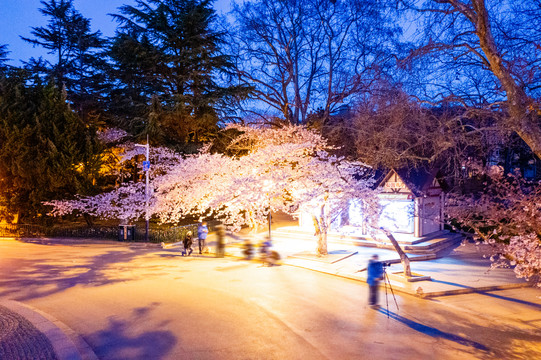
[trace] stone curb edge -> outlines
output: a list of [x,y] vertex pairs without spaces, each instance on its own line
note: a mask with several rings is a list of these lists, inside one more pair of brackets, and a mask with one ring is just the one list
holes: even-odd
[[507,284],[499,285],[487,286],[475,288],[468,288],[452,290],[433,292],[424,294],[422,297],[427,298],[446,296],[458,295],[474,293],[480,293],[499,290],[517,289],[518,288],[530,287],[534,286],[530,283],[526,282],[526,283]]
[[[396,286],[393,286],[393,289],[398,292],[422,298],[431,298],[435,297],[457,295],[473,293],[478,293],[490,291],[512,289],[532,286],[532,283],[525,283],[509,284],[488,286],[476,288],[466,288],[460,289],[439,291],[419,294],[419,293]],[[282,264],[295,267],[302,268],[330,275],[361,282],[367,282],[361,277],[357,277],[352,275],[336,273],[310,267],[295,264],[283,263]]]
[[[412,289],[406,289],[399,286],[393,286],[393,290],[402,293],[426,299],[444,296],[460,295],[464,294],[488,292],[489,291],[503,290],[527,287],[533,287],[532,283],[528,282],[523,283],[505,284],[478,287],[469,287],[457,289],[437,291],[422,293],[418,293]],[[329,275],[366,283],[366,281],[363,277],[345,273],[335,272],[315,267],[304,266],[299,264],[294,264],[284,259],[279,262],[280,264],[305,269]],[[424,261],[436,258],[436,256],[432,254],[428,255],[423,255],[410,259],[410,261]],[[243,259],[243,256],[226,251],[224,256],[237,259]],[[401,260],[392,260],[391,263],[399,263]],[[397,282],[391,281],[395,284]]]
[[24,317],[29,321],[41,332],[49,339],[59,360],[98,360],[98,358],[85,340],[65,324],[48,314],[30,305],[21,303],[13,300],[1,300],[0,304]]

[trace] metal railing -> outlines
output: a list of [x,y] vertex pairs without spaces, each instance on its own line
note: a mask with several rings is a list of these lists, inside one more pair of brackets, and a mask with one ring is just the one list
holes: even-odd
[[[24,224],[0,224],[0,237],[42,237],[85,238],[98,239],[117,240],[121,241],[123,240],[119,233],[119,226],[67,227],[47,227],[38,225]],[[181,241],[185,236],[188,231],[192,231],[194,238],[197,234],[198,224],[191,224],[187,225],[179,226],[168,228],[150,228],[149,233],[149,241],[154,243],[167,242],[174,242]],[[135,227],[135,232],[133,240],[129,239],[129,241],[143,242],[145,239],[145,231],[144,226]],[[209,231],[214,231],[218,221],[212,221],[208,223]]]
[[[198,224],[191,224],[187,225],[179,226],[165,229],[150,229],[149,234],[149,241],[157,243],[162,242],[175,242],[183,240],[187,232],[191,231],[194,237],[196,237],[197,233]],[[135,237],[136,241],[144,241],[145,229],[141,227],[142,228],[136,228]],[[209,232],[216,230],[216,226],[221,222],[218,221],[211,221],[207,223]]]

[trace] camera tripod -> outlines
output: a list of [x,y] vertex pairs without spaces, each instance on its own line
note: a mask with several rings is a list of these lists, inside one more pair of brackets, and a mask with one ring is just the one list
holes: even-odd
[[385,291],[386,306],[388,319],[389,317],[389,305],[388,298],[387,285],[388,285],[394,300],[398,312],[399,308],[394,292],[394,291],[390,282],[386,269],[389,265],[383,264],[383,276]]

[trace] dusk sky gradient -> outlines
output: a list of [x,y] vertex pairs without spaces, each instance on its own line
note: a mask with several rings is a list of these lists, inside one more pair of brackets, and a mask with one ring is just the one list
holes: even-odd
[[[46,50],[40,47],[34,47],[30,44],[22,40],[19,36],[31,37],[32,27],[45,26],[48,20],[39,10],[42,6],[39,0],[0,0],[0,7],[1,11],[0,20],[0,44],[8,44],[9,58],[9,64],[16,66],[22,65],[21,60],[27,61],[32,57],[47,56]],[[135,0],[74,0],[74,7],[85,17],[91,19],[91,23],[92,31],[100,30],[105,38],[114,35],[117,24],[108,14],[113,13],[118,13],[117,8],[125,4],[134,4]],[[218,0],[214,3],[216,11],[220,14],[228,11],[230,4],[230,0]]]

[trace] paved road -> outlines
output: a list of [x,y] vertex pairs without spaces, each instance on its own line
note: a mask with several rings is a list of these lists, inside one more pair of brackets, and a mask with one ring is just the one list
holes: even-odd
[[237,260],[196,257],[181,258],[178,251],[117,244],[62,244],[46,242],[28,243],[0,239],[0,298],[10,298],[34,306],[62,321],[85,339],[100,359],[413,359],[528,359],[541,358],[541,293],[534,289],[518,289],[512,293],[498,292],[483,295],[475,294],[425,300],[396,294],[399,310],[389,294],[389,315],[384,308],[377,311],[366,306],[367,286],[361,283],[288,266],[269,268]]

